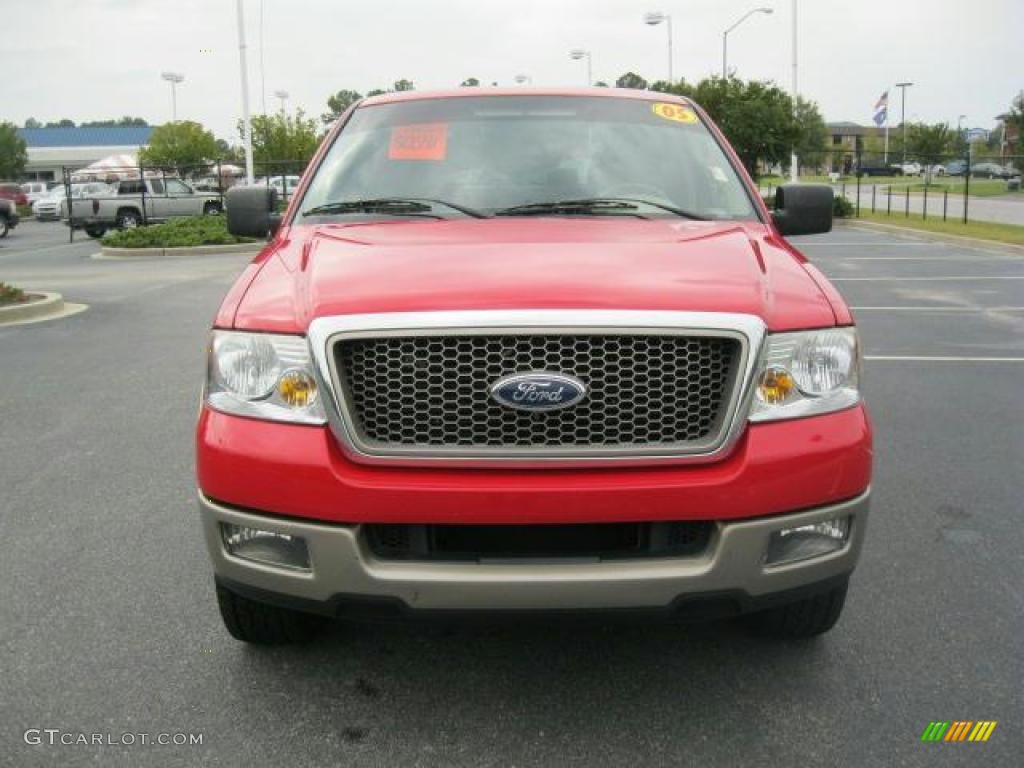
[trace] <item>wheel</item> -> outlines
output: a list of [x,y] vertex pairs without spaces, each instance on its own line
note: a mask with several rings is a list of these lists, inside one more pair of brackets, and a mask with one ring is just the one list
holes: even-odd
[[105,227],[86,227],[85,231],[88,236],[92,238],[97,239],[102,238],[106,231]]
[[219,608],[223,622],[228,631],[235,639],[252,644],[275,645],[304,642],[313,637],[326,622],[325,618],[250,600],[217,583],[216,591]]
[[139,213],[132,209],[123,209],[117,213],[116,222],[119,229],[134,229],[141,225],[141,217]]
[[0,216],[0,239],[5,238],[8,234],[10,229],[6,217]]
[[835,624],[841,615],[847,591],[847,583],[841,586],[812,597],[749,615],[746,619],[748,627],[757,635],[787,639],[802,639],[814,637],[829,631]]
[[204,205],[203,211],[203,215],[220,215],[222,212],[222,208],[221,204],[217,203],[208,203]]

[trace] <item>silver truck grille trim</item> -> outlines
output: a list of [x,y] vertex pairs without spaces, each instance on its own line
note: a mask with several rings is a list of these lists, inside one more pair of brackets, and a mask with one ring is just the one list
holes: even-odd
[[[706,462],[722,458],[742,431],[766,329],[759,317],[741,314],[619,310],[486,310],[346,315],[314,319],[308,336],[332,430],[348,457],[363,464],[543,467]],[[501,374],[539,369],[576,375],[592,386],[588,400],[559,412],[531,413],[506,410],[488,400],[485,387]],[[454,400],[441,403],[449,389]]]

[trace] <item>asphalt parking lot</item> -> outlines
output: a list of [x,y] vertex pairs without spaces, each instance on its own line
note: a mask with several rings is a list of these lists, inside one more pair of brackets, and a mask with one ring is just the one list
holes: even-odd
[[[67,243],[64,227],[27,222],[0,244],[0,279],[29,288],[56,290],[90,309],[64,320],[0,329],[0,642],[5,664],[0,679],[0,765],[41,765],[612,765],[1018,765],[1024,741],[1024,596],[1024,472],[1024,256],[849,227],[795,241],[829,275],[854,307],[866,346],[866,388],[876,427],[877,461],[873,508],[865,550],[841,621],[831,633],[814,643],[774,643],[751,638],[732,625],[431,627],[339,625],[312,646],[266,650],[232,641],[220,623],[195,508],[191,444],[208,322],[246,256],[114,262],[91,259],[96,242]],[[22,738],[29,728],[91,733],[202,733],[202,746],[30,746]],[[998,720],[988,743],[924,744],[918,740],[930,720]]]

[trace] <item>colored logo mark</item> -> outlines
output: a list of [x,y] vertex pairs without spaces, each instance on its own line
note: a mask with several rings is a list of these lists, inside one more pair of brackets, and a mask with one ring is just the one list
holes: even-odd
[[921,736],[921,741],[926,742],[946,741],[950,742],[973,741],[980,742],[987,741],[995,728],[997,721],[931,721]]

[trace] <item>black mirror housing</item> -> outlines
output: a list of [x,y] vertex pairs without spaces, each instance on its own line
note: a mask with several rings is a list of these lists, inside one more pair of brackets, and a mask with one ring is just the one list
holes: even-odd
[[773,219],[780,235],[800,235],[826,233],[832,230],[833,214],[833,191],[830,186],[822,184],[788,184],[777,187]]
[[266,238],[274,234],[280,223],[280,216],[276,213],[277,193],[273,188],[258,186],[254,187],[235,187],[229,190],[224,198],[227,218],[227,228],[230,234],[241,237]]

